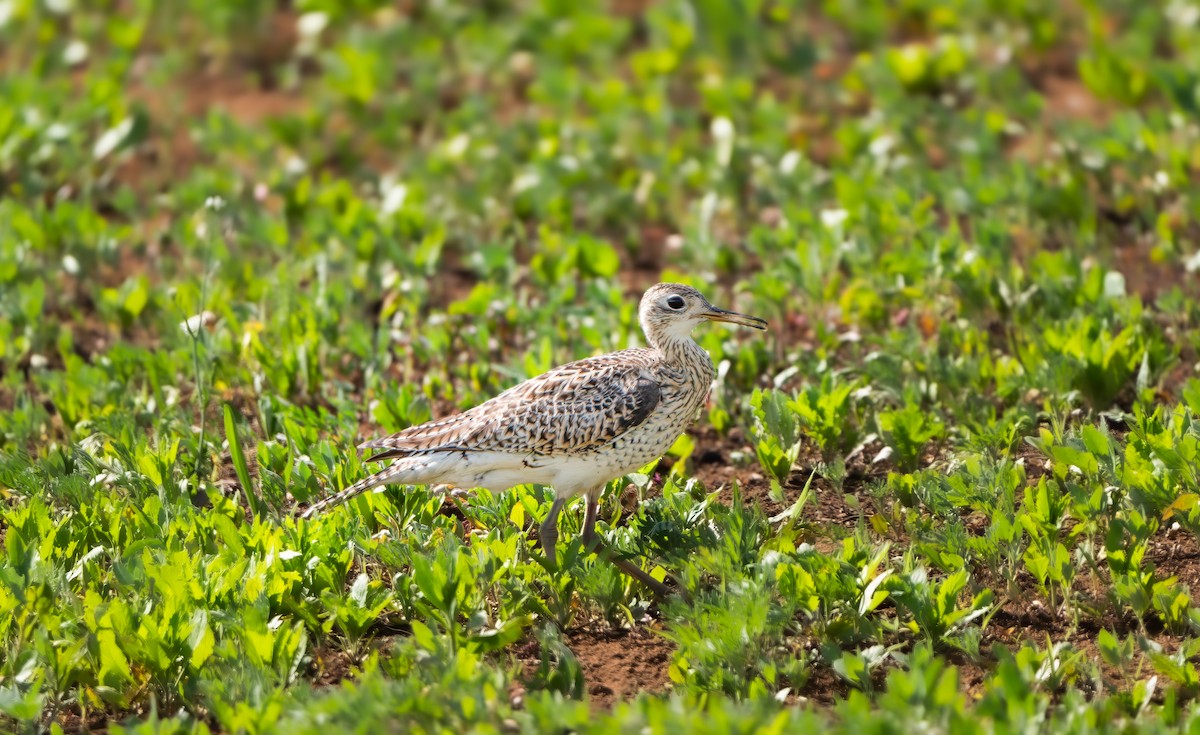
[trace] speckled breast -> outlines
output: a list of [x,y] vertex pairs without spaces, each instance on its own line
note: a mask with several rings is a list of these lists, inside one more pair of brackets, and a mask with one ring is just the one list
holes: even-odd
[[661,371],[662,399],[649,419],[642,424],[613,441],[604,452],[611,459],[612,469],[617,475],[635,471],[663,455],[695,420],[700,408],[706,401],[715,371],[708,355],[697,347],[704,360],[691,360],[685,367]]

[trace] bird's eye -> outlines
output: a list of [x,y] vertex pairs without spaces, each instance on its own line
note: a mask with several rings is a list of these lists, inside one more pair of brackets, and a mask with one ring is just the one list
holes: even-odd
[[683,298],[677,295],[669,297],[666,303],[671,309],[680,310],[685,307],[685,302]]

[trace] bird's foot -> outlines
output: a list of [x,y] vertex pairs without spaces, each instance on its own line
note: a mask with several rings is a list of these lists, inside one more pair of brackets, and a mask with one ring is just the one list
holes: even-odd
[[557,530],[552,527],[548,529],[544,527],[539,530],[539,540],[542,550],[544,556],[550,569],[557,569],[556,548],[558,536]]
[[[651,590],[660,601],[665,601],[672,595],[672,589],[662,582],[656,579],[643,569],[629,561],[617,555],[614,550],[602,541],[599,537],[595,536],[584,546],[590,546],[592,551],[603,558],[607,558],[612,563],[622,572],[640,582]],[[686,602],[690,603],[691,599],[684,585],[676,580],[677,592]]]

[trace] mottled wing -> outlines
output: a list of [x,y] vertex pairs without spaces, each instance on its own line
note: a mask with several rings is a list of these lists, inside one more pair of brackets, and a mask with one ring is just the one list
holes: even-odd
[[661,388],[648,369],[649,361],[642,350],[630,350],[569,363],[520,384],[474,408],[454,416],[405,429],[389,437],[364,443],[361,448],[382,449],[367,461],[377,461],[432,451],[500,451],[546,455],[583,453],[606,444],[646,420],[660,402]]

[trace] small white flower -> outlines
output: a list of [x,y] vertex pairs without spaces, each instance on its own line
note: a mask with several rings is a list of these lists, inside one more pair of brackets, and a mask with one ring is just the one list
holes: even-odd
[[802,159],[802,156],[799,151],[792,150],[785,154],[781,159],[779,163],[779,171],[782,175],[787,176],[791,175],[797,168]]
[[716,159],[719,165],[723,168],[727,167],[731,159],[736,133],[733,123],[727,117],[715,117],[711,123],[710,130],[714,140],[716,152]]
[[896,142],[893,136],[888,134],[884,134],[873,139],[868,148],[871,155],[876,158],[883,158],[891,151]]
[[1166,17],[1170,20],[1173,25],[1187,28],[1196,25],[1200,18],[1200,7],[1187,0],[1172,0],[1167,5],[1165,12]]
[[847,219],[849,214],[847,210],[839,208],[827,209],[821,211],[819,216],[822,223],[826,228],[835,230],[841,228]]
[[512,192],[515,194],[520,194],[536,187],[540,182],[540,175],[535,171],[527,171],[518,175],[512,184]]
[[1093,170],[1099,170],[1103,169],[1106,163],[1106,158],[1103,153],[1096,151],[1086,151],[1081,156],[1080,161],[1084,167]]
[[127,117],[101,135],[93,146],[93,157],[98,160],[106,157],[118,148],[121,143],[127,138],[133,127],[133,117]]
[[1104,295],[1108,298],[1123,298],[1126,294],[1126,280],[1123,274],[1115,270],[1106,272],[1103,283]]
[[78,274],[80,270],[80,265],[78,261],[74,256],[67,254],[62,258],[62,264],[64,271],[73,276]]
[[395,180],[390,176],[385,176],[381,181],[382,202],[379,210],[383,216],[390,216],[401,209],[407,197],[408,190],[406,185]]
[[1185,261],[1184,265],[1187,272],[1192,273],[1200,269],[1200,251],[1197,251]]
[[38,353],[35,353],[30,356],[30,367],[35,370],[41,370],[45,368],[49,365],[49,360],[44,356]]
[[450,140],[445,144],[445,155],[452,160],[457,160],[462,158],[468,150],[470,143],[470,136],[465,133],[461,133]]
[[220,211],[225,208],[226,202],[222,197],[218,195],[214,195],[206,198],[204,208],[215,212]]
[[643,170],[640,175],[637,187],[634,196],[635,201],[640,205],[644,205],[648,200],[654,184],[656,180],[656,176],[653,171],[647,170]]
[[719,202],[719,197],[715,191],[708,191],[701,200],[699,207],[698,217],[700,225],[700,229],[704,234],[706,238],[710,235],[710,227],[717,210],[717,206]]
[[292,155],[285,163],[283,168],[286,173],[291,176],[299,176],[303,174],[307,171],[307,165],[305,161],[298,156]]
[[83,62],[87,59],[89,51],[88,45],[83,41],[79,39],[72,39],[64,50],[62,56],[63,60],[67,65],[74,66]]
[[314,39],[321,34],[328,24],[329,16],[323,12],[316,11],[302,14],[297,21],[297,33],[304,39]]
[[195,335],[204,327],[210,326],[216,322],[217,316],[211,311],[206,310],[190,317],[179,325],[180,329],[188,335]]

